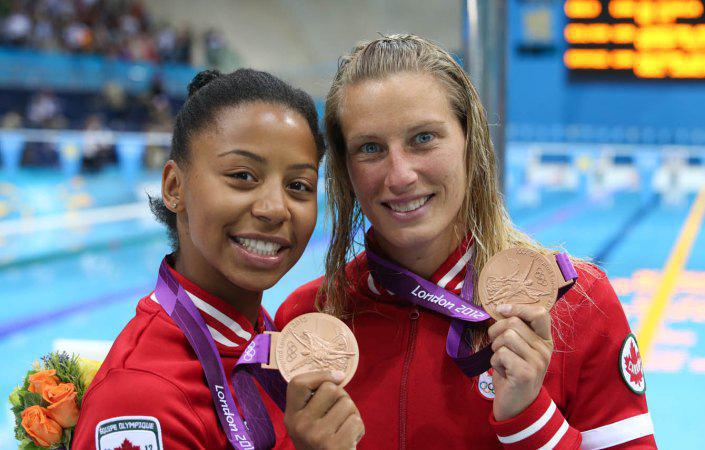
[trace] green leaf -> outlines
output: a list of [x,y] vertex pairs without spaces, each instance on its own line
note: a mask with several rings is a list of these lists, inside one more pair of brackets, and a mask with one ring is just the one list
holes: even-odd
[[15,427],[14,431],[16,440],[20,441],[21,442],[30,438],[28,436],[21,424],[21,418],[18,416],[16,416]]
[[29,380],[29,376],[34,374],[37,373],[37,370],[35,370],[31,369],[33,370],[29,370],[25,376],[23,382],[23,389],[25,390],[29,389],[30,384]]
[[21,441],[18,446],[18,450],[46,450],[46,448],[38,446],[30,439],[28,438]]
[[11,393],[9,397],[9,401],[12,406],[16,407],[21,405],[21,400],[20,395],[21,387],[17,386]]
[[72,441],[72,436],[74,428],[72,427],[73,428],[64,429],[63,432],[62,441],[61,441],[65,446],[68,449],[70,449],[71,439]]
[[16,415],[20,415],[22,412],[24,408],[23,409],[22,405],[17,405],[19,406],[13,406],[11,409],[12,413]]
[[26,391],[20,391],[19,394],[22,406],[22,410],[23,410],[31,406],[39,405],[41,406],[43,399],[39,394]]

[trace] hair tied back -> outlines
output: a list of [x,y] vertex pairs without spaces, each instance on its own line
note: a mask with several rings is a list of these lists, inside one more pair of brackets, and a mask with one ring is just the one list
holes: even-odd
[[213,69],[209,69],[198,72],[191,81],[188,86],[188,97],[192,97],[196,92],[209,83],[214,80],[222,76],[222,73],[218,70]]

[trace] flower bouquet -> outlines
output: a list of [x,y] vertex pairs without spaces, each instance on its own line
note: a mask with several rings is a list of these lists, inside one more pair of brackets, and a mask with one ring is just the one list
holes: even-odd
[[86,390],[100,366],[100,362],[83,359],[75,355],[70,356],[66,353],[50,353],[39,361],[35,362],[25,377],[22,385],[14,389],[9,398],[15,418],[15,436],[19,443],[19,450],[62,449],[67,450],[71,448],[71,440],[73,429],[77,423],[82,400]]

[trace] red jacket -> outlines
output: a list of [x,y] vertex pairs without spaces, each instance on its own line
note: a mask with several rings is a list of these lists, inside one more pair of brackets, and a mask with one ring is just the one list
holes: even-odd
[[[139,301],[135,316],[126,326],[117,338],[84,398],[72,445],[73,449],[164,449],[222,449],[231,448],[219,423],[201,365],[182,332],[158,303],[157,297],[153,293]],[[171,269],[174,275],[187,292],[204,317],[218,348],[228,380],[238,358],[254,335],[263,331],[262,308],[256,331],[248,320],[226,302],[204,291]],[[283,414],[268,396],[261,393],[273,422],[278,448],[293,448],[283,424]]]
[[[540,395],[526,410],[510,420],[496,423],[492,414],[493,390],[489,373],[469,380],[447,355],[445,348],[450,319],[437,313],[417,307],[384,290],[369,273],[364,252],[346,267],[353,285],[352,300],[353,319],[347,321],[359,342],[360,358],[356,375],[346,388],[359,409],[367,431],[358,449],[500,448],[519,449],[552,448],[588,448],[611,447],[637,449],[656,448],[645,396],[634,392],[645,388],[638,352],[620,303],[604,273],[595,268],[578,267],[579,281],[551,310],[555,348]],[[314,299],[321,282],[320,278],[297,289],[280,307],[275,322],[280,329],[295,317],[314,310]],[[460,291],[469,251],[458,248],[429,280],[456,293]],[[622,353],[623,344],[627,344],[627,358]]]

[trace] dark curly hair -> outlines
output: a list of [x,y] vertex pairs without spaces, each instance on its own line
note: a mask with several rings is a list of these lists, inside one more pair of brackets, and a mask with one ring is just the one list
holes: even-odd
[[[237,106],[245,103],[258,101],[286,106],[299,113],[306,119],[316,143],[319,163],[324,153],[324,142],[319,127],[317,111],[313,99],[305,92],[292,86],[269,73],[250,69],[239,69],[226,75],[216,70],[207,70],[199,72],[188,85],[188,97],[175,118],[171,149],[169,158],[173,160],[181,167],[187,167],[190,159],[190,140],[194,134],[203,130],[214,123],[216,114],[224,108]],[[172,247],[176,252],[179,246],[176,222],[176,214],[165,206],[161,197],[149,197],[150,207],[157,220],[166,226]]]

